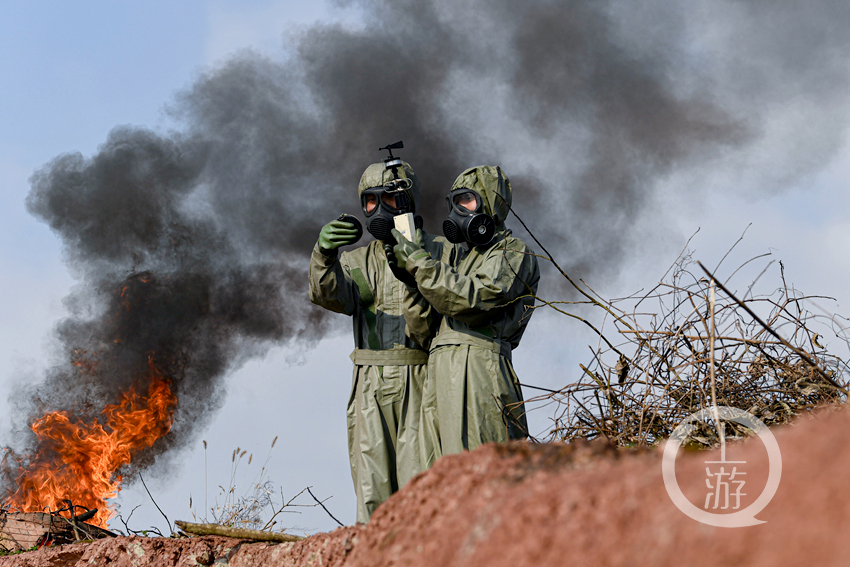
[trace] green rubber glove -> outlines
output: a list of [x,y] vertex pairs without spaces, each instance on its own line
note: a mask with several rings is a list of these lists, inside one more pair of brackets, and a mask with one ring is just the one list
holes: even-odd
[[356,242],[358,233],[357,229],[348,222],[337,220],[333,220],[322,227],[319,235],[318,244],[322,252],[326,255],[331,256],[336,254],[339,247]]
[[409,272],[408,260],[412,257],[419,257],[430,256],[424,248],[424,236],[421,229],[417,229],[415,234],[414,241],[409,241],[395,228],[390,231],[395,238],[397,243],[393,248],[393,252],[399,267]]

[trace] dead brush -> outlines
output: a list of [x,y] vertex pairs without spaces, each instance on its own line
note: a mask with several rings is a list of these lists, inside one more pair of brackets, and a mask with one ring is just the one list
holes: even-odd
[[[770,261],[743,291],[731,291],[695,262],[687,247],[653,290],[609,301],[596,294],[584,281],[577,285],[536,241],[545,254],[538,256],[551,262],[584,298],[576,302],[548,302],[539,298],[537,307],[548,306],[563,314],[584,322],[599,338],[576,380],[558,391],[526,399],[526,408],[555,407],[550,434],[535,441],[565,441],[604,438],[620,446],[651,446],[668,437],[687,416],[716,404],[738,408],[752,413],[768,425],[786,423],[794,417],[833,404],[846,402],[849,363],[825,347],[827,335],[838,340],[839,346],[850,347],[849,337],[839,315],[828,315],[815,302],[831,298],[804,295],[785,282],[784,267],[779,261],[780,282],[766,293],[755,296],[755,287],[766,287],[759,281],[774,263]],[[699,423],[690,440],[699,446],[713,447],[721,441],[715,424]],[[585,304],[601,309],[603,322],[596,324],[565,309],[567,304]],[[726,422],[725,439],[736,439],[748,433],[740,424]],[[727,282],[748,264],[765,256],[759,256],[744,263],[727,278]],[[721,288],[712,299],[714,283]]]
[[[227,487],[220,485],[213,505],[208,507],[209,517],[198,518],[193,508],[193,501],[191,495],[188,502],[193,519],[226,527],[269,531],[273,531],[281,514],[297,512],[293,508],[317,506],[321,504],[298,504],[294,502],[309,488],[305,488],[290,498],[285,498],[283,491],[277,492],[273,483],[268,477],[267,465],[278,437],[274,437],[265,462],[248,483],[248,477],[254,455],[238,447],[233,451],[231,462],[230,479]],[[206,440],[203,446],[206,452]],[[243,461],[248,454],[247,462]]]

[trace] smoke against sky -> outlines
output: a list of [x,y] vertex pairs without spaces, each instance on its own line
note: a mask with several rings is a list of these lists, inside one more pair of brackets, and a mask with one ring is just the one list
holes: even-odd
[[[415,167],[423,184],[425,228],[438,233],[445,210],[443,197],[457,173],[479,163],[500,164],[513,181],[516,209],[570,273],[614,277],[619,260],[629,249],[632,226],[648,215],[663,222],[665,213],[648,207],[658,183],[681,171],[747,180],[734,186],[756,195],[784,190],[826,164],[844,141],[848,117],[848,7],[845,2],[767,2],[637,3],[608,1],[514,3],[507,1],[427,2],[346,2],[363,10],[362,28],[317,24],[290,37],[294,55],[282,62],[246,50],[205,72],[169,105],[179,129],[163,134],[141,127],[116,126],[94,156],[61,155],[33,174],[28,208],[62,237],[70,264],[84,285],[68,299],[73,314],[56,329],[69,363],[50,372],[36,390],[19,393],[20,409],[30,417],[49,408],[94,414],[126,387],[154,350],[177,383],[179,403],[173,434],[157,447],[164,449],[186,443],[219,405],[221,378],[247,358],[283,342],[316,340],[331,327],[325,313],[306,304],[306,260],[321,225],[342,212],[359,213],[355,190],[362,169],[382,157],[376,148],[403,138],[406,148],[398,153]],[[101,370],[87,375],[71,363],[73,351],[81,349],[97,355]]]

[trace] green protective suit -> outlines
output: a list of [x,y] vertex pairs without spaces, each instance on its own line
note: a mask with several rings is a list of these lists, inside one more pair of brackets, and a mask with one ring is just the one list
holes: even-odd
[[[429,467],[442,455],[473,449],[483,443],[525,438],[527,430],[522,394],[512,363],[512,350],[518,346],[530,317],[539,280],[538,263],[530,248],[503,226],[513,196],[510,183],[499,167],[481,166],[464,171],[453,184],[452,191],[471,188],[482,197],[485,212],[493,216],[497,228],[493,239],[487,246],[473,247],[454,264],[421,254],[413,254],[404,266],[415,278],[419,292],[428,302],[427,306],[416,300],[416,295],[408,291],[406,317],[417,341],[430,347],[428,374],[423,393],[420,433],[423,468]],[[433,314],[428,310],[435,310],[442,318],[435,336],[426,337]]]
[[[317,244],[313,249],[309,272],[311,302],[327,309],[352,316],[355,349],[351,356],[354,366],[351,392],[347,408],[348,441],[351,472],[357,498],[357,522],[365,523],[377,507],[420,471],[419,422],[422,387],[427,373],[427,352],[409,338],[403,313],[405,286],[391,273],[381,241],[372,241],[367,245],[336,255],[326,254]],[[432,256],[452,263],[457,248],[441,237],[426,235],[425,247]],[[359,185],[359,193],[370,187],[380,186],[391,173],[386,171],[383,164],[373,164],[364,173]],[[414,179],[412,194],[414,203],[418,203],[419,185],[411,168],[405,162],[403,174]]]

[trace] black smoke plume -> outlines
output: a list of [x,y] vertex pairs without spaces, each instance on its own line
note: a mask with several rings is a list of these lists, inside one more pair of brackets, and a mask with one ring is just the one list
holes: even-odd
[[429,231],[439,232],[447,189],[462,169],[483,163],[500,164],[513,180],[516,207],[567,269],[580,277],[613,275],[629,244],[636,221],[649,214],[663,222],[663,212],[647,208],[660,182],[686,171],[695,179],[721,171],[748,183],[736,191],[779,192],[830,161],[846,132],[850,6],[846,1],[778,1],[630,2],[626,0],[528,1],[365,0],[351,3],[362,9],[362,29],[318,24],[290,39],[293,56],[281,63],[251,52],[240,53],[203,75],[168,107],[178,131],[160,134],[141,127],[116,126],[94,156],[61,155],[34,173],[27,207],[61,236],[81,287],[67,299],[72,315],[56,329],[69,361],[19,396],[21,410],[31,420],[50,408],[92,418],[130,384],[151,357],[174,382],[179,401],[172,432],[136,463],[145,464],[165,449],[182,446],[220,404],[221,380],[230,370],[273,345],[316,340],[328,331],[331,319],[306,300],[307,259],[321,226],[342,212],[359,212],[355,189],[362,169],[383,157],[376,148],[403,138],[401,156],[413,165],[423,182],[422,211]]

